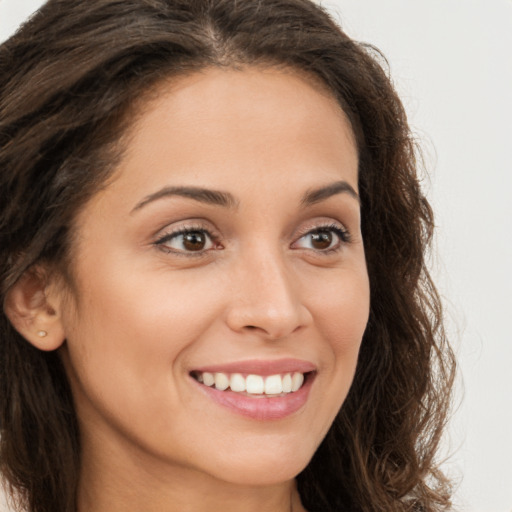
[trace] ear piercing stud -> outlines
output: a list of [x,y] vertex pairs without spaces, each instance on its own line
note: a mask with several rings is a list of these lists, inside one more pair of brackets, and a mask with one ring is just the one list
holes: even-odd
[[37,333],[39,337],[43,338],[47,336],[48,335],[47,331],[41,330],[39,331],[37,332],[39,333]]

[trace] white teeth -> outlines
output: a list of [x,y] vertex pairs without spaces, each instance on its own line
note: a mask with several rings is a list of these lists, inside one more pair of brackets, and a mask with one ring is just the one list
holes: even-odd
[[207,386],[211,386],[213,385],[215,381],[214,377],[212,373],[204,372],[203,374],[202,372],[203,383]]
[[246,391],[251,394],[263,394],[264,390],[264,381],[262,376],[256,375],[248,375],[246,379]]
[[229,379],[227,375],[223,373],[215,373],[215,388],[219,390],[225,390],[229,387],[230,383]]
[[265,378],[265,394],[281,394],[283,391],[282,379],[280,375],[273,375]]
[[288,393],[292,391],[292,378],[291,374],[285,374],[282,380],[282,388],[283,392]]
[[233,374],[230,379],[230,387],[232,391],[237,392],[242,392],[246,391],[246,381],[244,377],[240,374]]
[[298,390],[302,385],[304,381],[304,375],[301,373],[294,373],[292,377],[292,392],[294,392]]
[[301,372],[288,373],[281,375],[278,374],[265,377],[259,375],[251,374],[244,377],[241,373],[228,374],[220,372],[213,373],[207,372],[203,372],[195,375],[196,379],[200,382],[209,387],[213,386],[218,390],[223,391],[229,388],[234,392],[251,394],[254,395],[270,395],[275,396],[298,391],[302,386],[304,382],[304,376]]

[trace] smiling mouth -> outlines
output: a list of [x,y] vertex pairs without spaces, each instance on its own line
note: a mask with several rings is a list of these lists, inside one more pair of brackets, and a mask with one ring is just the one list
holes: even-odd
[[308,378],[314,372],[292,372],[265,376],[254,374],[248,374],[216,372],[215,373],[194,371],[190,373],[194,379],[205,386],[213,388],[219,391],[229,391],[247,396],[256,397],[282,397],[296,392],[300,390]]

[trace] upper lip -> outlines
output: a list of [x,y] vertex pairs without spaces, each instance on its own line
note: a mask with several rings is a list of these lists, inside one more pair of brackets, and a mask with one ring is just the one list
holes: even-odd
[[230,374],[236,373],[247,374],[254,374],[264,376],[297,372],[302,373],[312,372],[316,370],[316,366],[310,362],[302,360],[290,358],[275,360],[268,360],[258,359],[203,366],[193,369],[193,372],[225,373]]

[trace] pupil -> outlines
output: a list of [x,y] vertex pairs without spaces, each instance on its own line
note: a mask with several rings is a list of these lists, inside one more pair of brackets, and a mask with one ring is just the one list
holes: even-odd
[[206,242],[204,233],[198,232],[191,232],[193,233],[188,233],[184,235],[184,246],[187,250],[194,251],[202,250],[204,247]]
[[329,248],[332,242],[332,232],[320,232],[312,234],[312,244],[314,248],[319,249],[325,249]]

